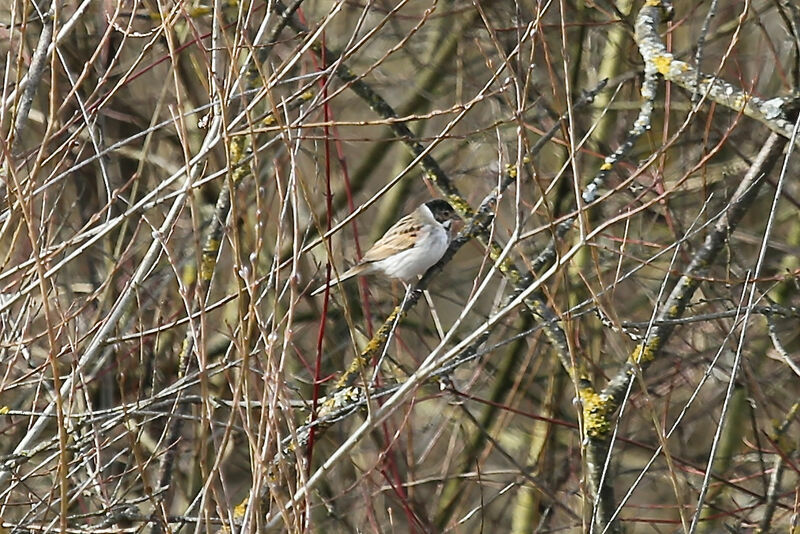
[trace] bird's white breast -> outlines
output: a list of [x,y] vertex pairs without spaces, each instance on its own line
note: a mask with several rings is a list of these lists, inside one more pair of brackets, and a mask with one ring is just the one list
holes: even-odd
[[415,246],[383,260],[374,263],[375,267],[383,271],[387,276],[405,281],[410,281],[415,277],[423,274],[433,265],[441,259],[448,246],[449,238],[448,233],[442,225],[434,221],[433,224],[426,224],[418,236]]

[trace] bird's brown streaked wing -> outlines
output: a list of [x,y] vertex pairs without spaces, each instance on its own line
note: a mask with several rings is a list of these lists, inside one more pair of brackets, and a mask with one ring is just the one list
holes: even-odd
[[401,219],[380,238],[366,253],[361,260],[360,264],[376,262],[413,247],[415,243],[416,238],[422,227],[421,224],[411,222],[413,216],[407,215]]

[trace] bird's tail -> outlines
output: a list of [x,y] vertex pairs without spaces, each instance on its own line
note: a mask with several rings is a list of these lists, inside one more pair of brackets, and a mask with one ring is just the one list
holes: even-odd
[[344,273],[338,278],[333,279],[319,287],[310,293],[310,296],[315,296],[321,293],[328,287],[332,287],[347,280],[356,276],[362,273],[364,265],[357,265]]

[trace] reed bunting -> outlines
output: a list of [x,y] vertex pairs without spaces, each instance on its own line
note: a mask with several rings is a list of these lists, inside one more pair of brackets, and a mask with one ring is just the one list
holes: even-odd
[[436,199],[424,203],[411,213],[401,218],[367,251],[359,262],[337,278],[313,291],[311,297],[320,293],[329,285],[333,286],[355,276],[378,273],[388,277],[398,279],[405,283],[424,273],[442,258],[449,244],[451,224],[457,217],[451,205],[444,200]]

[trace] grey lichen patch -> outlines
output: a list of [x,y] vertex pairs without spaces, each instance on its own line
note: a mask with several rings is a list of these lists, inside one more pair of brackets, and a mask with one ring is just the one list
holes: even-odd
[[777,97],[763,102],[762,109],[764,114],[766,118],[771,120],[775,119],[779,119],[783,117],[783,109],[787,99]]
[[[786,99],[777,97],[766,100],[761,99],[738,87],[713,76],[699,72],[686,62],[675,59],[661,40],[657,27],[661,23],[662,15],[671,7],[668,3],[655,0],[649,0],[638,14],[635,26],[636,41],[645,63],[645,74],[658,73],[665,79],[693,93],[699,93],[710,100],[765,124],[769,129],[789,138],[792,132],[793,125],[787,120],[784,111]],[[650,98],[655,89],[642,87],[643,98]]]

